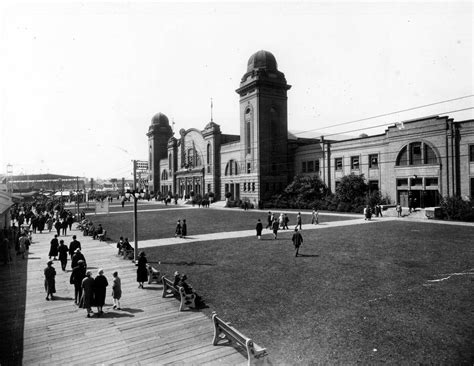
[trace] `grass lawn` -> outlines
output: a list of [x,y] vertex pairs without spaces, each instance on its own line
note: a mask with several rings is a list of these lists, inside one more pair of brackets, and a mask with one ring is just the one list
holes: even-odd
[[[280,232],[278,240],[272,240],[268,234],[260,241],[253,237],[191,243],[146,249],[149,260],[162,262],[160,269],[170,275],[176,270],[188,274],[189,281],[204,298],[209,308],[202,310],[209,314],[213,310],[260,345],[267,348],[273,364],[467,364],[472,365],[474,361],[474,275],[463,274],[446,277],[451,273],[474,272],[474,228],[398,220],[319,230],[303,230],[304,241],[300,257],[295,258],[290,239],[291,232]],[[173,235],[176,218],[187,218],[190,234],[253,228],[257,218],[266,219],[265,213],[215,210],[188,210],[182,212],[161,210],[154,213],[140,213],[140,237],[165,237]],[[130,216],[115,214],[100,220],[114,237],[116,228],[129,224]],[[143,226],[154,219],[153,230]],[[334,220],[338,217],[323,216],[321,221]],[[311,219],[305,215],[305,223]],[[428,281],[448,278],[437,282]]]
[[[267,214],[259,211],[227,210],[200,208],[186,208],[170,205],[167,210],[165,206],[157,205],[152,207],[148,206],[139,206],[138,217],[139,241],[151,239],[173,237],[178,219],[186,219],[188,236],[210,233],[254,229],[258,218],[266,227]],[[87,216],[96,224],[101,223],[111,240],[118,241],[120,236],[128,237],[131,242],[133,238],[133,212],[133,206],[129,206],[124,209],[127,213],[114,213],[107,215]],[[326,216],[320,215],[320,222],[324,222],[355,219],[349,216]],[[296,214],[289,214],[290,226],[295,225],[296,221]],[[303,224],[310,223],[311,219],[310,215],[303,215]]]

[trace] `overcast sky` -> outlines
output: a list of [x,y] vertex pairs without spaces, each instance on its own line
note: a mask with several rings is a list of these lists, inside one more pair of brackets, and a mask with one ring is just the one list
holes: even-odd
[[[288,93],[288,124],[291,131],[311,131],[315,134],[348,133],[352,135],[381,133],[386,127],[369,128],[398,121],[474,107],[473,97],[338,127],[334,125],[474,94],[473,79],[473,2],[279,2],[216,2],[186,3],[135,1],[106,2],[68,1],[24,3],[3,1],[0,5],[0,173],[5,173],[7,164],[13,164],[13,174],[51,173],[106,178],[130,178],[131,159],[147,159],[147,131],[154,113],[162,112],[175,122],[175,132],[182,128],[203,128],[210,119],[210,97],[214,100],[214,119],[224,133],[239,134],[239,97],[235,92],[251,55],[262,48],[273,53],[291,88]],[[458,120],[473,118],[472,110],[448,114]]]

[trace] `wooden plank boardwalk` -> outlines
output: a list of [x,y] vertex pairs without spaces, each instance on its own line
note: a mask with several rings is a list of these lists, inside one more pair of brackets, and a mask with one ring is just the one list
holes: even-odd
[[[247,358],[232,346],[212,346],[213,330],[212,321],[205,315],[197,311],[178,312],[179,302],[175,298],[161,298],[162,284],[146,284],[144,289],[137,288],[136,269],[132,262],[117,256],[115,244],[96,241],[84,236],[78,231],[73,230],[67,237],[60,237],[69,245],[73,233],[77,235],[88,265],[95,278],[100,267],[104,270],[109,283],[104,314],[99,318],[96,314],[91,318],[86,318],[86,311],[77,307],[74,303],[74,287],[69,284],[70,262],[68,262],[68,272],[63,272],[59,262],[55,260],[57,296],[54,301],[45,301],[43,270],[48,260],[49,243],[53,233],[34,234],[34,243],[31,247],[26,272],[26,294],[24,306],[23,355],[22,365],[70,365],[115,364],[137,365],[152,364],[247,364]],[[121,311],[112,309],[111,286],[113,271],[118,271],[122,281]],[[15,285],[4,279],[2,284],[10,296],[15,296]],[[13,275],[10,281],[16,281]]]

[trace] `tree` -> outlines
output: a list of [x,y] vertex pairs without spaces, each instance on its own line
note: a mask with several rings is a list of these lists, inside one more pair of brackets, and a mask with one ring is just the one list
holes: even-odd
[[365,198],[369,188],[368,184],[365,181],[364,175],[356,175],[352,173],[349,175],[347,175],[341,178],[340,182],[336,190],[336,197],[342,202],[347,202],[352,203],[363,198]]
[[295,176],[294,180],[287,186],[281,196],[281,198],[291,199],[299,201],[311,201],[318,200],[327,195],[328,189],[324,182],[323,182],[319,176]]

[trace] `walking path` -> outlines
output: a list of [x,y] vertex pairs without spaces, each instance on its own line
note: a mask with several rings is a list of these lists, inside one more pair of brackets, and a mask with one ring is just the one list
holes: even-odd
[[[211,344],[213,337],[212,321],[205,315],[197,311],[178,312],[179,301],[173,298],[161,298],[162,286],[157,284],[145,285],[145,289],[137,289],[136,268],[132,263],[117,256],[115,247],[102,242],[78,235],[88,266],[95,277],[99,268],[103,268],[109,283],[103,317],[86,318],[86,311],[77,307],[73,302],[74,288],[69,283],[70,272],[62,272],[59,261],[55,261],[57,295],[54,301],[45,301],[43,270],[48,259],[49,241],[54,236],[50,233],[34,234],[34,243],[30,248],[27,270],[25,312],[23,339],[23,365],[123,364],[132,365],[176,363],[195,364],[247,364],[246,358],[233,347],[218,347]],[[112,273],[117,270],[122,280],[123,296],[121,302],[122,311],[112,309],[111,287]],[[68,245],[72,239],[72,235],[68,235],[65,239]],[[78,234],[77,230],[70,234]],[[10,288],[14,292],[14,284]]]

